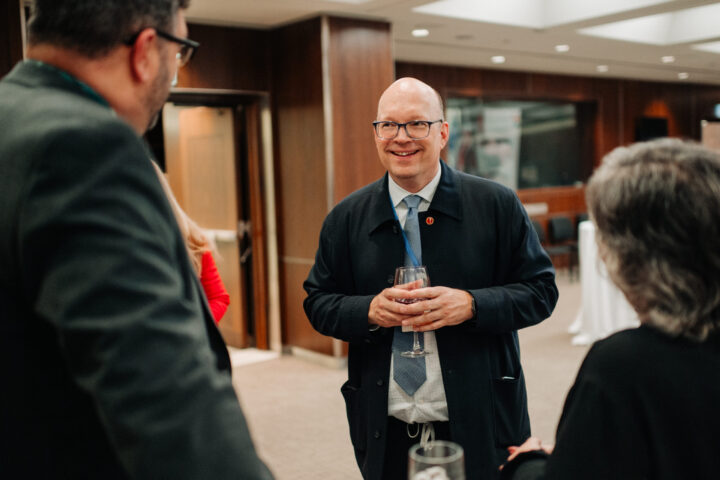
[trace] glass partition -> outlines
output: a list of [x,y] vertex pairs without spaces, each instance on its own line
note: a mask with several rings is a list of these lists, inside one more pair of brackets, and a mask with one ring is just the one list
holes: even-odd
[[542,101],[488,100],[473,98],[448,98],[446,107],[447,119],[450,125],[450,136],[447,149],[449,164],[462,171],[497,181],[513,189],[523,189],[581,184],[586,180],[592,168],[592,135],[588,135],[594,115],[594,104]]

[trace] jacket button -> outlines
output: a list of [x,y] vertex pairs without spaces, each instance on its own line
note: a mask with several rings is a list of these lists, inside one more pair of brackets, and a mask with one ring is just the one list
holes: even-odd
[[381,436],[381,432],[377,430],[376,430],[373,435],[375,439],[379,439]]
[[395,284],[394,283],[394,277],[393,275],[389,275],[387,278],[387,283],[391,285]]
[[382,379],[378,379],[380,380],[377,380],[376,385],[382,387],[384,383]]

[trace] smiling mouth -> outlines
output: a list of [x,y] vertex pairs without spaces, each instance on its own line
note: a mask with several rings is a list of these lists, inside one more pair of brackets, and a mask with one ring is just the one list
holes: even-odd
[[415,150],[413,151],[402,152],[396,151],[392,151],[391,153],[396,156],[403,157],[407,157],[415,154],[419,152],[419,150]]

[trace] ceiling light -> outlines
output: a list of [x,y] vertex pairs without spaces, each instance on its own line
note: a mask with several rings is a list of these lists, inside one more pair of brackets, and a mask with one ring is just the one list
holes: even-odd
[[556,52],[562,53],[564,52],[568,52],[570,49],[569,45],[565,44],[559,44],[554,47]]
[[713,53],[720,53],[720,41],[716,41],[714,42],[710,42],[701,44],[697,44],[692,46],[693,49],[700,50]]
[[678,78],[684,80],[689,78],[689,74],[686,72],[681,72],[679,73],[678,74]]
[[411,35],[412,33],[412,36],[420,38],[421,37],[427,37],[430,33],[428,29],[422,28],[417,28],[412,30]]
[[608,65],[596,65],[598,66],[596,68],[597,72],[604,73],[609,71],[609,69]]
[[505,0],[501,1],[479,0],[439,0],[431,2],[405,2],[422,4],[411,9],[419,13],[457,18],[467,21],[474,21],[516,26],[530,28],[548,28],[554,26],[573,23],[598,17],[610,16],[668,2],[669,0],[605,0],[601,2],[588,0]]
[[504,56],[496,55],[498,56],[492,56],[491,59],[492,63],[496,64],[500,64],[505,63],[506,59]]
[[683,43],[703,41],[707,39],[720,37],[720,25],[716,20],[720,14],[720,3],[714,1],[712,4],[664,13],[633,18],[577,30],[582,34],[627,41],[658,45],[671,45]]
[[662,62],[667,64],[668,63],[672,63],[675,61],[675,57],[673,56],[662,56],[661,59]]

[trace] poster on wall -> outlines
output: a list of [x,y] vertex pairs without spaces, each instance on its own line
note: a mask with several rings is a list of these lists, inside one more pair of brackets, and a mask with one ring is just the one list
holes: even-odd
[[450,164],[461,171],[496,181],[513,189],[517,189],[520,138],[521,134],[521,109],[510,107],[487,107],[474,109],[448,109],[448,118],[451,134],[448,148]]
[[586,114],[583,118],[591,120],[582,127],[578,121],[578,109],[576,103],[566,102],[511,100],[488,100],[465,97],[447,98],[446,117],[450,127],[446,161],[458,170],[495,181],[515,190],[582,184],[592,170],[592,156],[579,153],[592,151],[592,145],[582,143],[588,139],[585,133],[593,125],[591,117]]

